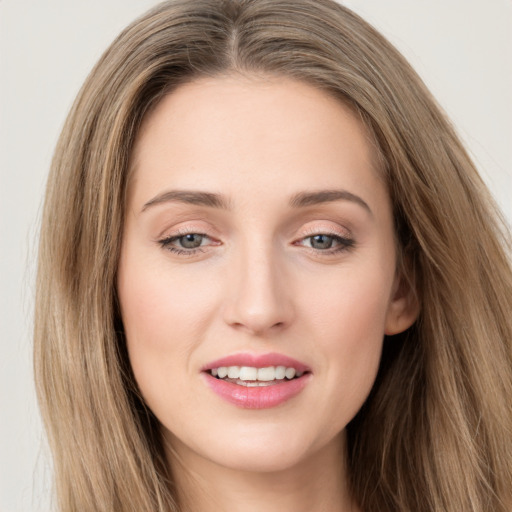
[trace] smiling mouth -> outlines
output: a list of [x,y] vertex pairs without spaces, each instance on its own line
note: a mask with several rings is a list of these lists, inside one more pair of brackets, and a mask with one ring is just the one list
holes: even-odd
[[206,385],[223,400],[240,408],[251,409],[265,409],[275,407],[287,402],[302,392],[313,377],[311,368],[299,361],[283,354],[275,353],[258,354],[248,353],[235,353],[207,364],[201,370]]
[[205,377],[205,382],[215,394],[229,403],[241,408],[252,409],[264,409],[273,407],[283,404],[300,393],[311,380],[312,375],[309,369],[297,369],[291,366],[268,366],[262,367],[240,366],[215,366],[202,372]]
[[270,386],[290,381],[302,377],[306,372],[297,370],[293,367],[279,366],[269,366],[261,368],[246,366],[222,366],[208,370],[209,374],[219,380],[247,387],[263,387]]

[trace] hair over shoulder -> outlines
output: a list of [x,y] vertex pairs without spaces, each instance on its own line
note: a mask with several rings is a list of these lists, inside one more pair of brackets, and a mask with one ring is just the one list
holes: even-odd
[[379,374],[371,394],[348,428],[348,460],[353,494],[363,510],[385,512],[510,512],[512,508],[512,280],[509,231],[450,123],[415,72],[391,44],[357,15],[332,0],[170,0],[159,5],[126,28],[106,51],[85,82],[68,117],[57,146],[48,181],[40,241],[35,324],[35,369],[38,397],[53,456],[59,510],[66,511],[179,511],[163,452],[157,422],[139,394],[128,361],[116,293],[116,279],[132,145],[144,116],[162,97],[181,84],[202,77],[233,73],[290,77],[318,87],[353,107],[370,131],[393,204],[400,267],[415,288],[422,312],[414,325],[404,333],[386,338]]

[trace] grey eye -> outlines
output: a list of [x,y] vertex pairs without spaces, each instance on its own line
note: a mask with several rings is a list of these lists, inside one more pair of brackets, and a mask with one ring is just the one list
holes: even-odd
[[323,250],[332,248],[334,241],[334,237],[327,235],[323,234],[319,234],[314,236],[309,237],[310,242],[310,246],[315,249]]
[[181,247],[188,249],[194,249],[199,247],[203,244],[204,235],[199,234],[195,233],[191,233],[178,237],[177,241]]

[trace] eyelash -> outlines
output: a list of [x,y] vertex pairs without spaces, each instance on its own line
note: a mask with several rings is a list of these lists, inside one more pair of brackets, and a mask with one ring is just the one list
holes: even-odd
[[329,237],[337,246],[333,248],[321,249],[315,249],[314,247],[302,246],[318,255],[325,256],[326,257],[344,252],[352,249],[355,245],[354,239],[347,236],[342,236],[336,233],[327,231],[325,232],[312,232],[302,237],[299,241],[294,243],[294,245],[300,245],[300,242],[320,236]]
[[[351,238],[330,232],[313,232],[302,237],[301,239],[293,243],[293,245],[301,245],[300,242],[320,236],[330,237],[334,243],[338,244],[336,248],[318,249],[312,247],[304,246],[307,250],[312,251],[317,255],[328,256],[337,254],[352,249],[356,242]],[[179,232],[163,239],[157,241],[162,248],[178,255],[185,256],[192,256],[205,251],[201,247],[186,249],[173,246],[172,244],[182,238],[188,235],[195,235],[212,240],[207,234],[193,231],[188,231],[184,232]]]
[[190,231],[179,232],[170,236],[165,238],[158,241],[162,248],[171,252],[178,255],[191,256],[204,251],[201,246],[196,248],[188,249],[176,247],[172,245],[176,241],[188,235],[197,235],[207,239],[211,239],[207,234],[198,232]]

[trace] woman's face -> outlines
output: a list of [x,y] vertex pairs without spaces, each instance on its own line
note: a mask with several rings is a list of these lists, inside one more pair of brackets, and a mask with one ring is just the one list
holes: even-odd
[[163,99],[144,122],[135,145],[119,271],[118,290],[131,365],[141,393],[162,426],[163,434],[183,461],[192,460],[239,469],[266,471],[284,469],[303,462],[342,442],[345,427],[365,401],[377,373],[384,333],[397,333],[411,324],[415,316],[395,272],[396,260],[393,221],[389,196],[377,168],[375,155],[363,125],[347,106],[309,85],[285,79],[220,77],[200,80],[184,85]]

